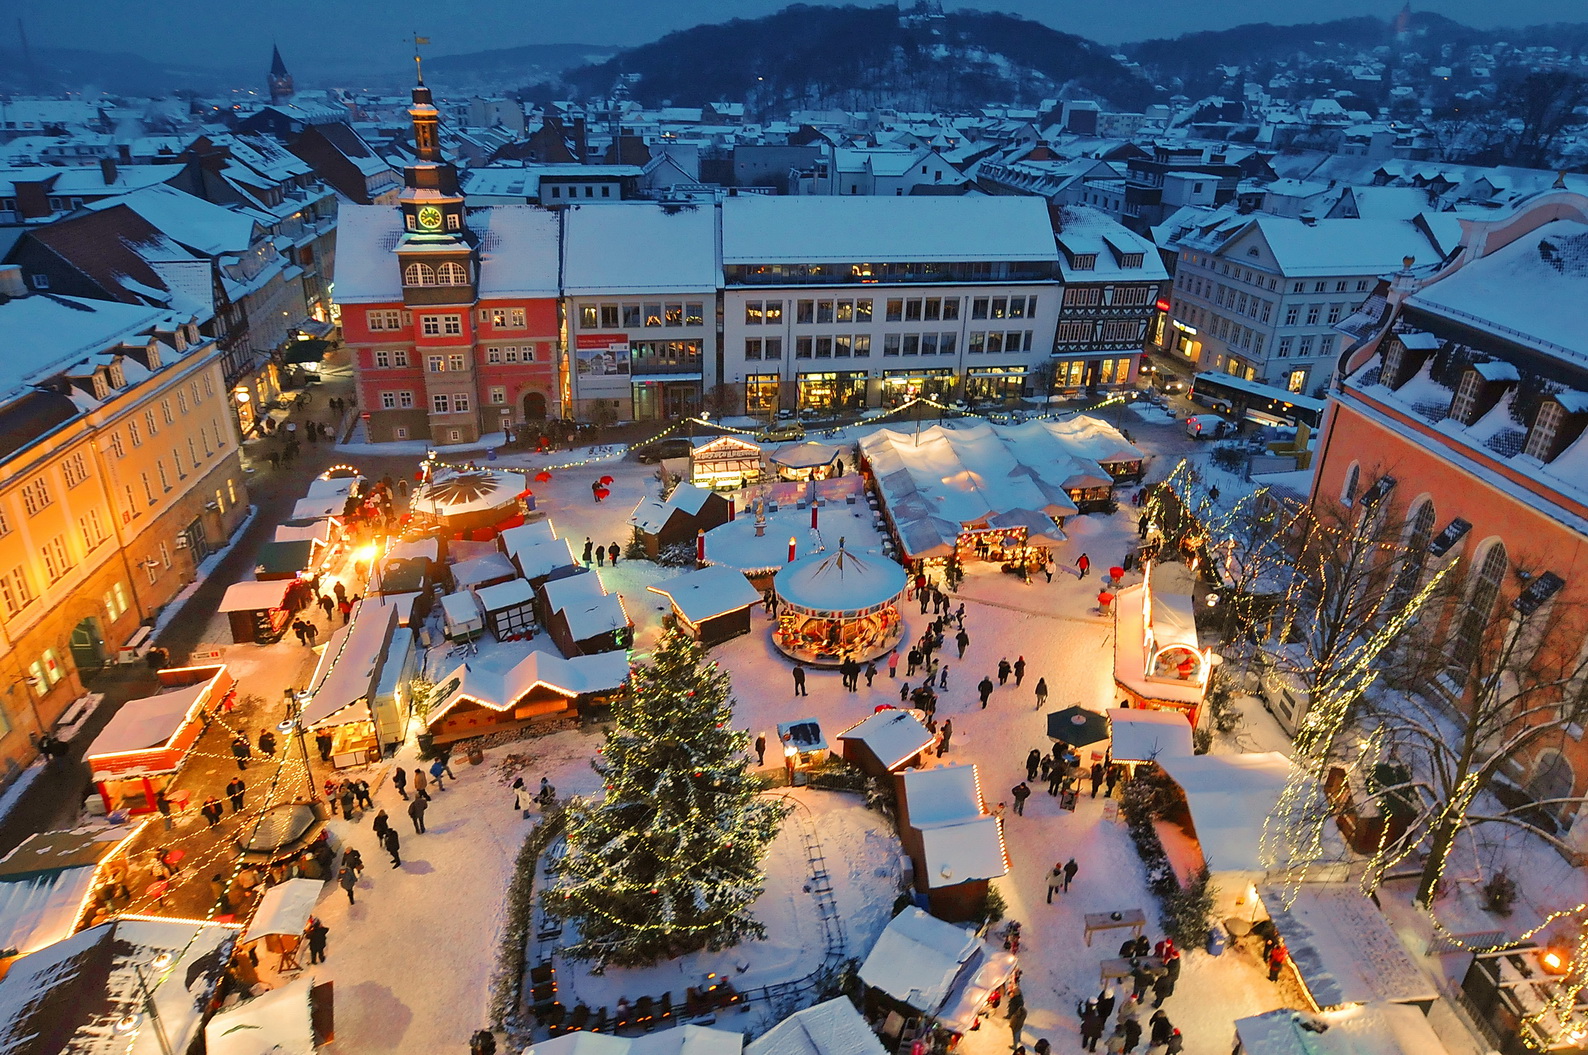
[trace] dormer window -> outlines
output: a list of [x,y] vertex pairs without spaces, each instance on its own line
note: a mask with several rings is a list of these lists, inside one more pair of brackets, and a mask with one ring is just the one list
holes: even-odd
[[1461,425],[1471,425],[1475,419],[1479,395],[1482,388],[1483,379],[1477,370],[1471,369],[1464,372],[1452,402],[1448,416]]
[[1122,256],[1120,262],[1120,266],[1125,269],[1138,269],[1143,266],[1144,258],[1144,254],[1138,253],[1127,253]]
[[107,370],[110,386],[116,389],[120,389],[125,387],[126,383],[123,365],[119,361],[110,363]]
[[96,372],[91,379],[92,389],[95,398],[102,401],[109,398],[110,390],[102,373]]
[[1555,441],[1566,415],[1564,409],[1560,403],[1553,400],[1548,400],[1541,404],[1527,437],[1523,453],[1541,461],[1548,461],[1555,452]]
[[1095,270],[1097,257],[1095,253],[1089,254],[1074,254],[1072,266],[1075,270]]
[[176,350],[179,352],[185,351],[188,345],[185,325],[176,329],[173,335],[173,339]]
[[147,348],[148,368],[151,372],[156,371],[160,368],[162,364],[158,342],[151,340]]

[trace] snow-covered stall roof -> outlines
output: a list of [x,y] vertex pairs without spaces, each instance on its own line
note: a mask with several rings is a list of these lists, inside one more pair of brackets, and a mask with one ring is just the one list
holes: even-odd
[[0,861],[0,949],[15,949],[21,955],[41,949],[69,936],[86,897],[91,892],[97,864],[112,852],[126,835],[125,829],[41,833],[31,836]]
[[554,541],[556,537],[555,528],[549,519],[531,521],[503,530],[498,537],[499,544],[504,552],[511,557],[516,556],[519,552],[532,546]]
[[297,501],[289,518],[291,520],[314,520],[331,518],[341,516],[347,499],[336,497],[309,497]]
[[481,608],[487,613],[503,611],[515,607],[531,604],[534,598],[534,590],[525,579],[515,578],[502,583],[476,590],[475,595]]
[[181,687],[153,696],[129,701],[122,706],[93,742],[86,753],[86,758],[150,749],[167,743],[181,727],[189,711],[210,686],[209,680]]
[[521,573],[527,580],[547,575],[560,569],[580,566],[568,539],[557,539],[551,541],[530,545],[518,550],[514,555]]
[[[203,1013],[227,963],[227,948],[238,933],[234,925],[124,918],[83,931],[15,961],[0,986],[0,1053],[34,1052],[41,1037],[52,1038],[53,1050],[82,1055],[162,1055],[163,1050],[186,1051],[200,1028]],[[168,1049],[145,1017],[135,1034],[117,1033],[111,1025],[129,1016],[144,1015],[150,990]],[[165,972],[153,972],[157,984],[147,988],[139,979],[138,968],[150,978],[150,964],[163,953],[174,959]]]
[[1161,756],[1156,761],[1184,791],[1204,859],[1214,872],[1256,872],[1265,870],[1259,857],[1264,826],[1291,777],[1293,765],[1285,755],[1275,752],[1230,755]]
[[323,881],[298,878],[284,881],[266,890],[242,938],[243,942],[251,942],[269,935],[297,935],[301,934],[324,886]]
[[713,492],[685,481],[678,483],[665,502],[647,498],[638,504],[631,515],[631,521],[643,531],[653,534],[661,530],[674,511],[679,511],[691,516],[697,514]]
[[1153,564],[1148,572],[1151,586],[1151,613],[1149,622],[1157,648],[1162,648],[1169,645],[1184,645],[1194,650],[1201,648],[1195,620],[1194,587],[1193,574],[1186,565],[1175,563]]
[[422,558],[435,562],[439,560],[439,539],[432,537],[407,539],[392,543],[386,551],[386,560],[410,560]]
[[284,524],[276,527],[272,540],[279,543],[307,541],[325,543],[329,541],[330,529],[330,521],[321,519],[305,525]]
[[496,580],[511,578],[518,576],[518,570],[505,554],[494,552],[452,565],[451,574],[458,590],[463,590]]
[[884,1055],[886,1050],[877,1036],[848,999],[839,996],[795,1013],[744,1047],[744,1055]]
[[863,982],[916,1009],[930,1014],[943,1005],[961,968],[974,954],[980,943],[972,930],[935,918],[918,907],[911,907],[898,914],[883,930],[858,972]]
[[879,710],[838,735],[837,740],[854,740],[865,744],[879,761],[890,770],[924,750],[934,740],[934,736],[911,711],[897,709]]
[[216,1014],[205,1027],[205,1048],[207,1055],[312,1055],[316,1049],[310,1004],[314,980],[308,977],[301,977]]
[[1010,427],[1011,434],[1018,434],[1032,424],[1043,429],[1067,448],[1071,454],[1094,461],[1102,465],[1142,461],[1145,457],[1144,452],[1130,441],[1113,425],[1096,417],[1082,414],[1061,420],[1032,422]]
[[772,463],[793,469],[805,469],[831,465],[839,456],[840,450],[836,447],[811,441],[788,444],[775,450],[769,458]]
[[525,1050],[524,1055],[739,1055],[743,1047],[743,1033],[691,1024],[632,1037],[621,1037],[584,1031],[571,1032],[533,1045]]
[[549,581],[541,587],[548,609],[553,612],[573,606],[584,604],[607,595],[599,574],[587,570],[581,573]]
[[443,596],[441,600],[441,605],[444,617],[454,627],[465,626],[472,623],[478,625],[482,619],[474,594],[468,590]]
[[576,601],[564,606],[560,609],[573,641],[581,641],[631,625],[618,594],[608,594],[585,601]]
[[995,514],[988,518],[988,527],[1000,529],[1025,529],[1027,544],[1037,546],[1057,546],[1067,541],[1067,536],[1049,515],[1034,510],[1012,509]]
[[864,612],[896,601],[906,588],[909,577],[902,567],[890,559],[876,556],[861,557],[841,547],[835,552],[807,557],[787,564],[776,572],[773,585],[779,599],[786,604],[810,612]]
[[527,693],[540,685],[568,697],[616,690],[626,682],[629,671],[627,654],[620,650],[565,659],[538,649],[505,670],[482,664],[461,664],[439,680],[432,696],[427,719],[432,725],[460,700],[469,699],[497,711],[509,710]]
[[708,619],[735,611],[762,601],[761,595],[741,572],[729,567],[709,566],[647,587],[649,591],[665,596],[683,618],[696,625]]
[[224,613],[235,611],[254,611],[280,607],[291,580],[246,580],[228,586],[217,611]]
[[305,493],[304,498],[339,498],[345,500],[362,480],[362,477],[340,477],[332,478],[316,477],[309,485]]
[[948,765],[904,773],[903,804],[908,814],[909,825],[921,833],[925,860],[925,880],[930,887],[949,886],[976,879],[992,879],[1007,873],[1008,865],[998,819],[984,812],[976,765]]
[[1338,1008],[1314,1014],[1283,1008],[1235,1021],[1236,1033],[1243,1055],[1447,1055],[1448,1050],[1420,1009],[1408,1005],[1375,1003]]
[[306,728],[321,724],[340,724],[368,718],[367,704],[387,652],[387,646],[399,614],[396,606],[384,606],[361,600],[354,608],[349,624],[336,630],[328,639],[310,683],[311,698],[304,704],[301,717]]
[[1433,1001],[1439,996],[1437,989],[1407,951],[1388,921],[1352,882],[1261,886],[1260,896],[1316,1004],[1324,1008],[1378,1001],[1399,1004]]
[[1111,731],[1111,758],[1117,762],[1145,762],[1171,756],[1189,756],[1194,753],[1191,726],[1185,715],[1178,711],[1135,708],[1120,708],[1107,710]]

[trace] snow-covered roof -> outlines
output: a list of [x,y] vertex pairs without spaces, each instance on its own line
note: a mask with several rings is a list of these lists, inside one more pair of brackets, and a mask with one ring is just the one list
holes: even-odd
[[569,697],[590,693],[614,691],[626,682],[629,671],[627,654],[620,650],[565,659],[548,652],[536,650],[505,670],[482,663],[461,664],[438,680],[426,721],[433,725],[460,700],[469,699],[497,711],[508,710],[538,685]]
[[345,500],[362,481],[363,477],[340,477],[330,478],[316,477],[309,485],[304,494],[305,498],[340,498]]
[[253,244],[257,226],[271,224],[273,217],[245,208],[230,208],[216,204],[160,183],[125,195],[89,204],[89,208],[105,208],[125,204],[177,243],[210,257],[247,252]]
[[324,881],[296,877],[275,885],[266,890],[241,940],[249,942],[271,935],[301,935],[324,886]]
[[574,641],[581,641],[629,626],[629,620],[618,595],[610,594],[584,601],[570,602],[559,609],[566,623],[570,635]]
[[[362,600],[354,605],[349,624],[336,629],[328,639],[310,683],[311,698],[304,704],[301,718],[307,728],[320,724],[341,724],[349,719],[344,710],[358,703],[367,704],[388,654],[387,646],[398,617],[398,608]],[[338,722],[326,722],[335,716]]]
[[546,582],[541,588],[549,611],[554,612],[560,609],[589,602],[605,596],[605,589],[599,574],[586,570],[581,573],[567,576]]
[[[1425,229],[1409,219],[1323,219],[1310,222],[1264,215],[1252,220],[1285,276],[1294,277],[1382,274],[1400,270],[1403,258],[1409,255],[1421,261],[1435,261],[1445,255],[1441,247],[1430,241]],[[1244,240],[1231,239],[1231,249]]]
[[721,275],[716,252],[716,218],[713,208],[644,202],[622,202],[582,208],[576,206],[565,211],[566,223],[563,240],[563,292],[569,296],[609,294],[671,293],[710,296],[720,286]]
[[884,1055],[886,1050],[877,1036],[847,997],[839,996],[794,1013],[744,1047],[744,1055]]
[[921,832],[925,859],[924,878],[930,888],[952,885],[975,879],[991,879],[1008,872],[999,819],[983,812],[976,765],[951,765],[905,772],[903,798],[911,827]]
[[1172,755],[1189,756],[1193,754],[1192,730],[1186,716],[1179,711],[1136,708],[1119,708],[1106,711],[1110,720],[1111,738],[1111,758],[1117,762],[1145,762]]
[[1292,776],[1293,765],[1285,755],[1275,752],[1230,755],[1162,755],[1155,761],[1179,785],[1186,796],[1194,828],[1205,861],[1214,872],[1263,872],[1260,850],[1265,825]]
[[940,920],[917,907],[911,907],[898,914],[884,929],[859,970],[859,977],[867,985],[878,989],[914,1008],[930,1014],[943,1005],[963,964],[971,958],[980,943],[972,930]]
[[750,606],[762,600],[761,594],[739,570],[720,566],[709,566],[647,587],[649,591],[665,596],[685,619],[696,625],[705,620]]
[[831,465],[839,456],[841,452],[837,447],[810,441],[788,444],[777,449],[770,455],[770,461],[775,464],[794,469],[803,469]]
[[1315,1014],[1283,1008],[1235,1021],[1236,1033],[1243,1055],[1447,1055],[1448,1050],[1420,1008],[1401,1004],[1372,1003],[1328,1010]]
[[130,701],[122,705],[89,747],[85,757],[90,760],[102,756],[154,748],[166,744],[181,727],[188,712],[209,687],[209,680],[185,686],[152,696]]
[[41,833],[29,837],[0,862],[0,948],[24,954],[39,950],[71,935],[83,902],[92,889],[97,864],[112,852],[126,836],[126,829],[115,829]]
[[317,520],[310,524],[304,525],[294,525],[286,524],[277,526],[272,540],[279,543],[309,541],[328,542],[330,533],[330,520]]
[[536,1043],[525,1049],[524,1055],[739,1055],[743,1047],[743,1034],[733,1031],[689,1024],[679,1027],[628,1037],[577,1031]]
[[565,538],[525,546],[512,552],[522,575],[527,579],[533,579],[564,568],[576,567],[580,564],[573,551],[571,542]]
[[149,332],[172,316],[170,308],[50,295],[33,294],[0,302],[0,394],[7,394],[45,379],[90,356],[126,344],[146,346]]
[[484,555],[452,565],[451,573],[458,590],[464,590],[482,583],[511,578],[518,575],[518,570],[506,555],[499,553],[489,553]]
[[531,546],[556,540],[555,528],[549,518],[524,523],[501,531],[498,536],[499,545],[509,557],[516,557],[519,552]]
[[401,213],[387,205],[362,205],[340,203],[337,214],[336,300],[345,303],[396,302],[402,299],[401,273],[392,252],[403,232]]
[[[1062,229],[1056,235],[1059,244],[1069,255],[1061,260],[1061,272],[1065,283],[1080,283],[1128,281],[1166,281],[1169,276],[1155,244],[1118,223],[1101,210],[1086,206],[1072,205],[1064,208]],[[1095,258],[1092,267],[1084,269],[1073,268],[1069,260],[1078,255],[1090,255]],[[1129,254],[1141,259],[1128,268],[1122,261]]]
[[[470,210],[469,225],[479,236],[479,271],[478,292],[480,297],[535,297],[554,298],[559,296],[559,236],[557,213],[531,205],[499,205],[484,209]],[[388,264],[394,271],[398,264],[392,259]]]
[[303,498],[297,501],[288,519],[293,520],[317,520],[341,516],[345,506],[345,498],[320,496]]
[[1260,895],[1313,999],[1322,1008],[1376,1002],[1404,1004],[1435,1000],[1440,993],[1403,945],[1389,921],[1353,882],[1262,885]]
[[207,1055],[313,1055],[316,1048],[310,1005],[311,992],[315,983],[311,977],[300,977],[253,998],[216,1013],[205,1027],[205,1048]]
[[887,709],[876,712],[839,735],[838,740],[854,740],[865,744],[882,764],[891,769],[918,754],[933,742],[934,736],[911,711],[897,709]]
[[1538,342],[1570,350],[1579,358],[1585,354],[1580,314],[1572,309],[1588,277],[1588,224],[1571,220],[1555,220],[1497,250],[1470,262],[1407,297],[1407,306],[1526,345]]
[[943,262],[1057,262],[1058,256],[1044,199],[1025,196],[752,196],[729,197],[722,204],[722,261],[725,265],[769,263]]
[[225,592],[218,610],[222,612],[262,610],[281,606],[287,587],[291,585],[290,581],[278,580],[248,580],[232,584]]
[[502,583],[477,589],[475,594],[481,608],[487,613],[503,611],[515,607],[532,604],[535,592],[526,579],[515,578]]
[[887,557],[872,555],[861,557],[841,546],[836,552],[818,554],[788,563],[777,571],[772,586],[783,603],[812,612],[860,612],[893,602],[904,592],[909,577],[902,567]]

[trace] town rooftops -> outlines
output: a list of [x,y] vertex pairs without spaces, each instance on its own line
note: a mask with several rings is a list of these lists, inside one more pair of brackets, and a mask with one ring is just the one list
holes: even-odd
[[75,361],[128,344],[141,347],[148,343],[148,334],[157,327],[170,325],[171,312],[169,308],[38,294],[0,302],[0,402],[26,385],[34,384],[66,369]]
[[710,207],[633,202],[567,208],[563,250],[563,288],[568,296],[597,295],[610,292],[637,293],[709,293],[720,286],[721,276],[716,254],[715,210]]
[[887,262],[1001,262],[1056,261],[1058,257],[1044,199],[1022,196],[910,197],[863,196],[737,196],[722,203],[722,259],[724,264]]

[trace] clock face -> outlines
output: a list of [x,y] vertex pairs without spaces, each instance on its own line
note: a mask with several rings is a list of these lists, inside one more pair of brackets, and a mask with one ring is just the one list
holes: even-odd
[[440,209],[432,205],[427,205],[418,210],[417,219],[421,228],[428,230],[435,230],[441,228],[443,216]]

